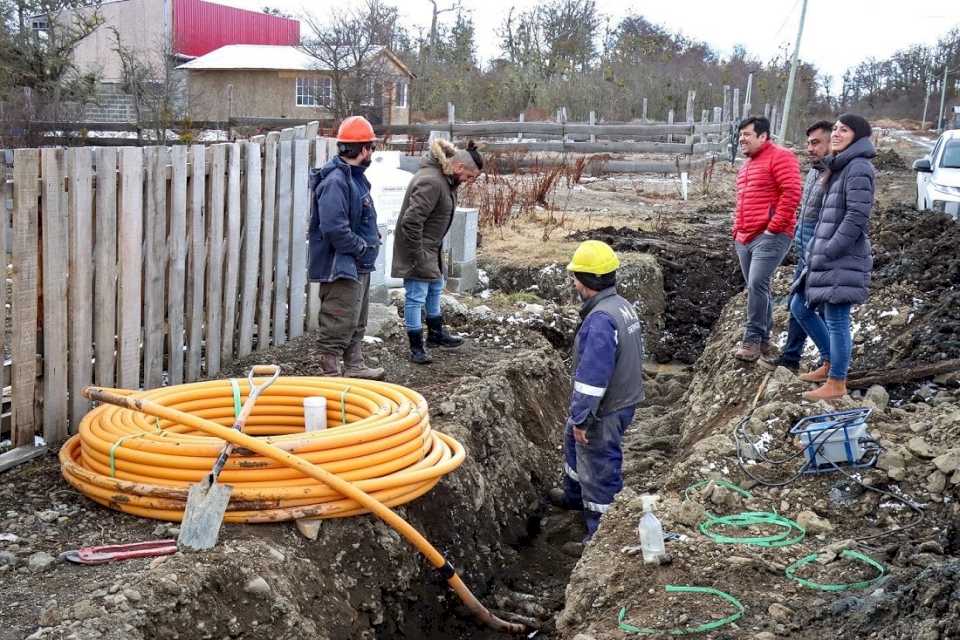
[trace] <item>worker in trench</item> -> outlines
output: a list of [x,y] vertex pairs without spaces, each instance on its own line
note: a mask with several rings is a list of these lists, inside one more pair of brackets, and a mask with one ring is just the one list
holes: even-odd
[[[429,364],[432,360],[426,347],[456,348],[462,345],[463,338],[449,333],[444,326],[440,300],[444,285],[442,254],[443,239],[451,226],[457,203],[457,190],[460,185],[474,181],[483,169],[483,160],[472,141],[462,150],[445,140],[438,138],[432,142],[429,153],[407,187],[396,226],[391,274],[403,279],[405,292],[404,307],[404,322],[409,341],[411,361],[417,364]],[[425,309],[427,332],[426,342],[423,335],[423,313]]]
[[[380,244],[376,213],[371,194],[371,186],[364,173],[371,163],[376,139],[372,125],[363,116],[350,116],[341,123],[337,136],[338,154],[320,169],[311,171],[309,186],[312,198],[308,231],[309,241],[309,276],[311,281],[318,282],[321,302],[318,337],[321,375],[383,380],[384,369],[366,366],[362,350],[368,315],[370,274],[374,271]],[[341,355],[344,363],[342,373],[340,367]]]
[[[566,269],[572,273],[573,285],[582,301],[581,318],[574,344],[574,383],[564,435],[564,487],[551,489],[547,497],[553,505],[563,509],[582,510],[587,530],[586,542],[594,535],[603,513],[609,509],[615,496],[622,488],[622,437],[633,419],[637,405],[644,397],[642,370],[644,355],[642,324],[633,305],[616,292],[616,271],[621,263],[611,247],[601,241],[589,240],[579,245]],[[564,545],[564,550],[575,555],[582,551],[582,545]]]

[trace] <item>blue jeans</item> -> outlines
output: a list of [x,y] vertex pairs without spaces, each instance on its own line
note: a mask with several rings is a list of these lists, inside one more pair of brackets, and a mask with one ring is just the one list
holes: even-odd
[[[806,341],[808,334],[803,328],[791,312],[789,318],[786,344],[782,353],[781,357],[784,362],[799,365],[802,357]],[[794,282],[799,278],[803,270],[804,265],[802,260],[798,260],[794,276]],[[817,312],[822,318],[822,312],[818,307]],[[788,300],[788,308],[792,305]]]
[[564,491],[567,502],[582,502],[584,518],[588,532],[587,539],[593,536],[603,513],[609,510],[615,495],[623,489],[622,466],[622,438],[627,427],[632,423],[636,407],[632,406],[600,418],[587,429],[588,445],[576,443],[573,433],[573,423],[568,420],[565,428],[564,441],[565,474]]
[[850,329],[850,313],[852,305],[825,303],[822,309],[823,318],[814,310],[808,307],[803,296],[799,293],[792,296],[790,309],[792,314],[815,343],[823,360],[830,363],[829,378],[846,380],[851,357],[852,341]]
[[422,310],[425,306],[427,317],[436,317],[441,316],[440,297],[444,287],[444,279],[430,281],[410,279],[404,279],[405,298],[404,309],[404,321],[407,331],[417,331],[422,330]]
[[765,232],[755,237],[749,244],[734,243],[747,289],[747,309],[743,340],[744,344],[751,343],[758,344],[768,342],[773,323],[773,301],[770,284],[773,273],[780,266],[792,243],[791,236],[780,234],[770,234]]

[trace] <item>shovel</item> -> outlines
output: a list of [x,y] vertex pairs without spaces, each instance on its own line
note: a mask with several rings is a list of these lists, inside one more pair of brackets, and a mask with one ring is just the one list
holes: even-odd
[[[192,486],[189,491],[188,498],[177,542],[177,547],[195,550],[207,550],[213,548],[217,543],[219,532],[232,491],[232,486],[217,483],[218,478],[233,448],[229,442],[222,450],[211,471],[201,482]],[[259,395],[278,379],[281,369],[274,365],[258,365],[251,368],[248,377],[250,391],[247,399],[235,420],[233,428],[241,432]],[[254,375],[272,376],[260,385],[254,385]]]

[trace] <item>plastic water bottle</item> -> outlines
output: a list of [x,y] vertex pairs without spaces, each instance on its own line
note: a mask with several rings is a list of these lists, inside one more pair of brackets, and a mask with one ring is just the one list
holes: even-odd
[[654,495],[645,495],[641,497],[644,513],[639,523],[638,528],[644,564],[658,564],[665,555],[665,548],[662,524],[653,512],[654,505],[658,497]]

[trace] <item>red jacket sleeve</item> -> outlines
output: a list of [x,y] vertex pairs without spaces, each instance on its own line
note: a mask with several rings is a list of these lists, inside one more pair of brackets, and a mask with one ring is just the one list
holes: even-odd
[[794,154],[788,150],[783,150],[772,163],[771,169],[778,188],[779,194],[774,214],[767,227],[767,231],[774,233],[787,233],[795,227],[796,217],[802,194],[802,182],[800,174],[799,164]]

